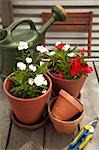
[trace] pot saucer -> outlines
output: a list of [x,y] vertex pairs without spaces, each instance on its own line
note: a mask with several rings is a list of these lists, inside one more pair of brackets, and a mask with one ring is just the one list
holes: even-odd
[[40,118],[40,119],[33,123],[23,123],[17,119],[17,118],[14,113],[13,111],[11,114],[11,118],[16,125],[23,128],[28,129],[36,129],[41,127],[45,124],[48,119],[48,116],[47,105],[41,117]]

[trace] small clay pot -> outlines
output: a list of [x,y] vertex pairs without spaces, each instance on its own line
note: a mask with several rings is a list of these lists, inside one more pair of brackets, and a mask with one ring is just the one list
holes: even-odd
[[80,112],[84,111],[82,110],[84,109],[82,104],[76,99],[68,93],[62,89],[61,89],[59,93],[59,95],[56,101],[56,103],[55,103],[51,112],[53,116],[60,120],[68,120]]
[[49,117],[56,131],[57,132],[61,134],[65,134],[68,135],[73,133],[76,129],[78,125],[79,123],[80,125],[80,123],[83,118],[84,114],[84,110],[76,115],[74,117],[67,121],[62,121],[53,116],[51,111],[56,100],[55,98],[54,100],[50,101],[49,106],[48,104],[48,109]]

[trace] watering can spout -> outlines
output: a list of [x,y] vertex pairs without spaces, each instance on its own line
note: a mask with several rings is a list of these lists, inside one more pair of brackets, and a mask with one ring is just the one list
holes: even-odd
[[42,26],[38,32],[41,34],[45,34],[47,30],[53,23],[53,22],[58,21],[64,21],[66,18],[66,13],[64,9],[61,5],[57,4],[55,4],[52,8],[52,17]]

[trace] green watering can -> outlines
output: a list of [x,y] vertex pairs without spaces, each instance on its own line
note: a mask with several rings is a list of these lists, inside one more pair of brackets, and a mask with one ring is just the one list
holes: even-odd
[[[22,19],[12,23],[11,25],[3,30],[2,28],[0,31],[0,77],[3,79],[12,72],[13,72],[13,67],[15,64],[16,58],[18,51],[17,46],[18,48],[18,42],[21,41],[32,42],[33,44],[33,50],[35,50],[35,48],[37,45],[42,44],[45,36],[45,34],[48,28],[52,25],[54,21],[64,21],[66,16],[65,10],[59,4],[52,7],[52,16],[38,31],[35,26],[35,25],[31,19]],[[23,23],[25,23],[29,24],[30,28],[31,29],[16,29],[16,27]]]

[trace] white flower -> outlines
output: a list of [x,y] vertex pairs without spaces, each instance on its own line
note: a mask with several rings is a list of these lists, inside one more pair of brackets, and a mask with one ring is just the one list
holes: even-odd
[[28,84],[31,85],[33,85],[34,81],[34,79],[33,78],[29,78],[28,80]]
[[48,53],[48,49],[42,45],[40,46],[38,46],[36,47],[37,51],[41,52],[42,53]]
[[47,80],[44,80],[43,83],[43,85],[47,85]]
[[43,94],[47,92],[47,90],[45,90],[41,92],[43,93]]
[[43,75],[41,73],[40,75],[36,75],[35,80],[34,78],[34,82],[37,86],[41,86],[42,85],[42,81]]
[[63,46],[65,47],[61,48],[65,51],[67,51],[70,47],[71,46],[67,44]]
[[32,62],[32,58],[28,57],[25,59],[28,64]]
[[[34,80],[34,82],[37,86],[41,86],[47,84],[47,79],[46,81],[42,74],[38,74],[38,76],[37,74]],[[46,83],[45,84],[45,82],[46,82]]]
[[41,66],[45,63],[43,61],[40,61],[40,66]]
[[18,50],[21,50],[29,48],[28,47],[28,43],[23,41],[20,41],[18,45]]
[[63,44],[61,43],[63,42],[59,41],[55,43],[55,46],[58,46],[59,44]]
[[17,66],[20,70],[25,70],[26,68],[26,64],[23,63],[23,62],[19,62],[18,61]]
[[49,51],[49,56],[51,56],[55,54],[55,51],[51,51],[50,53]]
[[74,57],[75,54],[72,52],[70,53],[68,53],[67,56],[72,57]]
[[29,69],[33,71],[34,73],[37,69],[36,66],[35,66],[31,64],[30,66],[29,64]]

